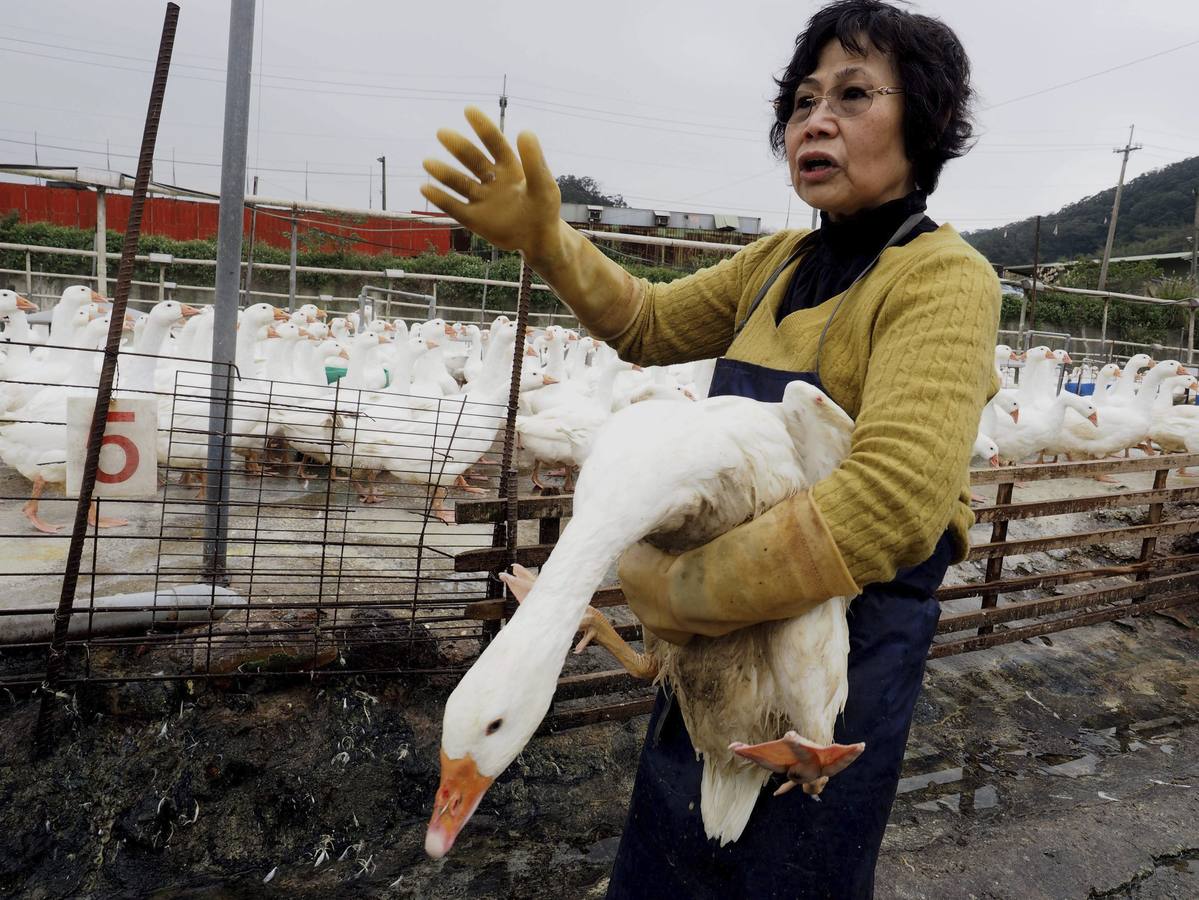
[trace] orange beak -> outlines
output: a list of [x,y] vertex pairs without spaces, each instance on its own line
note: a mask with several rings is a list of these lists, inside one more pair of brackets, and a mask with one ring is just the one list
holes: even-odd
[[349,360],[349,353],[344,348],[337,354],[341,359]]
[[526,356],[537,357],[538,353],[531,347],[527,347],[525,353]]
[[97,292],[93,290],[91,292],[91,301],[95,303],[109,303],[108,299],[104,297]]
[[1012,351],[1009,356],[1009,361],[1018,361],[1023,357],[1015,351]]
[[1011,411],[1010,415],[1014,423],[1018,424],[1019,418],[1019,408]]
[[427,349],[431,350],[439,346],[438,342],[432,339],[426,339],[425,344]]
[[186,304],[181,307],[181,314],[184,318],[200,314],[201,311],[197,308]]
[[319,319],[324,319],[328,316],[326,310],[318,308],[316,312],[316,317]]
[[378,334],[378,344],[386,344],[390,342],[390,340],[386,334]]
[[27,312],[34,312],[38,311],[39,307],[21,295],[16,295],[16,304],[18,309]]
[[991,467],[995,468],[999,468],[1001,464],[998,455],[994,455],[989,458],[989,463]]
[[441,779],[435,798],[435,806],[426,832],[425,849],[429,856],[436,859],[444,857],[452,847],[457,836],[477,807],[482,797],[495,779],[480,775],[474,760],[468,755],[460,759],[449,759],[443,749],[440,754],[441,768]]
[[1052,351],[1046,351],[1045,356],[1046,360],[1053,360],[1054,358]]
[[273,325],[267,327],[267,338],[278,338],[279,334]]
[[453,338],[457,338],[457,332],[452,326],[447,323],[444,327],[444,332],[446,336]]
[[1068,353],[1063,352],[1063,356],[1062,360],[1063,364],[1072,364],[1072,360]]
[[272,307],[274,315],[274,320],[279,321],[283,321],[285,322],[290,320],[290,315],[285,311],[276,307]]
[[1186,375],[1188,374],[1185,368],[1182,364],[1179,364],[1177,372],[1178,375]]
[[551,376],[547,375],[542,376],[543,385],[547,385],[546,386],[558,383],[558,379],[556,379]]
[[1097,412],[1091,414],[1091,415],[1087,417],[1090,422],[1097,427],[1098,425],[1098,419]]

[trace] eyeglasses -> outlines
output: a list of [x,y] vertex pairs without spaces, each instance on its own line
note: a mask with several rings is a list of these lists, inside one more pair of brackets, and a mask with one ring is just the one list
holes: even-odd
[[884,87],[869,89],[855,85],[848,85],[835,89],[825,96],[817,96],[806,93],[796,93],[790,111],[784,107],[778,108],[778,120],[785,125],[796,125],[805,122],[821,101],[827,101],[831,112],[839,118],[849,118],[860,115],[870,109],[875,94],[888,95],[904,93],[903,89],[892,87]]

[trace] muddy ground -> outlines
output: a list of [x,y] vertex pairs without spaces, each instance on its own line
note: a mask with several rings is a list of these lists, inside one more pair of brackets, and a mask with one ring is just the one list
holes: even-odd
[[[24,697],[5,696],[0,716],[0,893],[26,897],[601,897],[624,817],[645,718],[538,737],[488,795],[452,855],[436,863],[422,853],[423,831],[436,781],[438,720],[448,682],[427,680],[405,684],[358,679],[208,687],[167,684],[83,689],[57,709],[56,749],[45,761],[27,762],[37,705]],[[931,664],[878,874],[881,897],[1199,897],[1199,632],[1193,607],[1177,619],[1153,615]]]

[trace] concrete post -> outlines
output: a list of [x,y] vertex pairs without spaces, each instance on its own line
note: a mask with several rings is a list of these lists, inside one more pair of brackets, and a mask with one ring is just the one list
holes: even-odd
[[254,0],[231,0],[221,175],[213,344],[206,496],[204,556],[205,579],[214,583],[227,582],[226,553],[231,455],[229,411],[236,346],[246,164],[255,9]]
[[35,303],[33,295],[33,283],[31,257],[31,252],[26,250],[25,257],[26,283],[26,298]]
[[96,291],[103,296],[107,296],[106,222],[106,189],[101,187],[96,189],[96,198],[95,267],[97,282]]
[[291,217],[289,272],[289,312],[295,312],[297,274],[296,272],[298,247],[298,225],[296,211],[294,206]]
[[165,265],[160,263],[159,268],[158,303],[165,301]]

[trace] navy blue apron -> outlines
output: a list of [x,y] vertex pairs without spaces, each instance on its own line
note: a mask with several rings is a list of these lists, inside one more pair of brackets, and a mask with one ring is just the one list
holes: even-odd
[[[629,814],[610,879],[607,900],[709,898],[869,898],[873,894],[874,870],[898,782],[913,711],[940,611],[934,596],[953,556],[952,538],[947,530],[926,562],[899,571],[890,583],[869,585],[849,606],[848,700],[833,737],[839,743],[866,742],[866,751],[851,766],[830,780],[818,798],[794,789],[781,797],[770,796],[783,780],[777,774],[769,779],[740,840],[722,847],[705,836],[699,804],[702,768],[668,688],[659,689],[634,784]],[[799,379],[820,388],[818,346],[816,371],[790,372],[721,357],[716,366],[709,396],[738,395],[766,402],[780,402],[786,384]],[[742,328],[782,270],[801,254],[802,245],[768,279],[736,331]],[[895,245],[920,219],[919,213],[908,220],[883,248]],[[821,348],[829,325],[852,285],[838,301],[820,337]],[[877,256],[854,283],[874,266]]]

